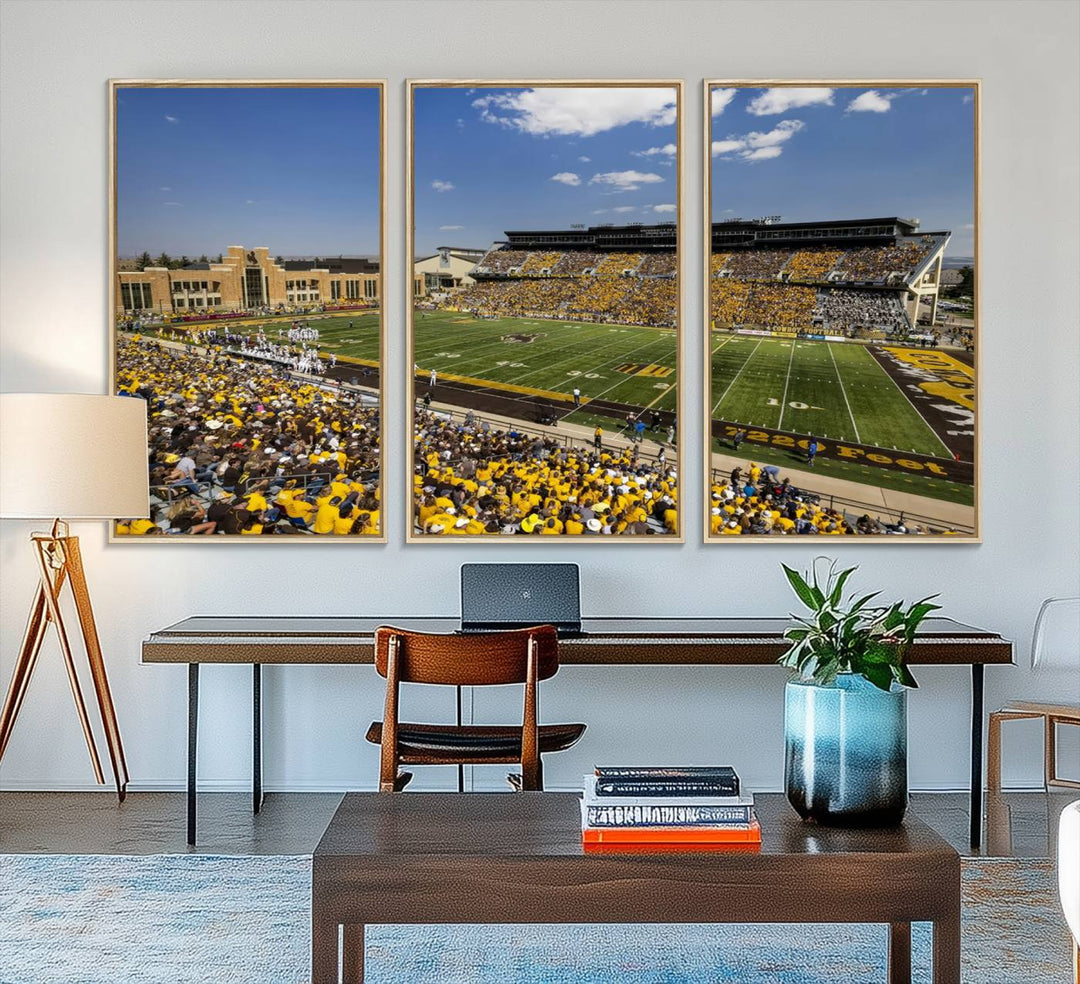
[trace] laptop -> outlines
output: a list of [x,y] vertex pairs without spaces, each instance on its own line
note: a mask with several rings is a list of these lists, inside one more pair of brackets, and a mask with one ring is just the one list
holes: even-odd
[[564,563],[513,564],[491,564],[469,563],[461,565],[461,633],[497,631],[549,624],[556,627],[560,639],[582,635],[580,610],[579,565]]

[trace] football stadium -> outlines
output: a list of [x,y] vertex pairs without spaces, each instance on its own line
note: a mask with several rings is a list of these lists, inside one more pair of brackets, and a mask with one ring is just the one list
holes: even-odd
[[266,248],[231,247],[219,262],[117,271],[115,376],[117,393],[147,400],[151,515],[119,521],[114,529],[120,536],[285,534],[342,537],[381,535],[379,361],[381,353],[378,264],[367,258],[345,258],[272,261]]
[[[897,217],[783,224],[774,219],[713,223],[710,262],[710,414],[712,466],[710,533],[714,535],[784,532],[847,533],[972,533],[974,492],[975,338],[971,324],[942,325],[938,309],[943,260],[950,232],[921,232],[917,221]],[[793,467],[800,470],[799,489],[775,499],[776,488],[761,490],[760,478],[771,484]],[[731,457],[745,458],[754,456],[749,486],[729,466]],[[906,511],[889,505],[881,489],[915,496]],[[813,485],[830,486],[826,495]]]
[[435,275],[418,290],[413,320],[415,420],[415,531],[422,534],[675,535],[678,531],[676,452],[678,284],[675,223],[511,232],[484,253],[461,286],[446,290]]

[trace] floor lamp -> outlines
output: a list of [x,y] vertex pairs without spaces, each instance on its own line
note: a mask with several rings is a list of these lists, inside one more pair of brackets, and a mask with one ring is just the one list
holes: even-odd
[[54,627],[98,784],[105,781],[61,605],[63,586],[70,585],[120,801],[125,797],[128,772],[85,577],[78,538],[70,534],[66,519],[92,520],[148,516],[146,405],[142,399],[92,395],[28,394],[0,394],[0,519],[52,519],[50,531],[30,534],[37,583],[23,640],[0,716],[0,760],[3,757],[49,627]]

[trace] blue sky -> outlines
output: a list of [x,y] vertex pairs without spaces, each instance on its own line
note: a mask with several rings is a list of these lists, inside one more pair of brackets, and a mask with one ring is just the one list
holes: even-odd
[[714,89],[712,99],[712,220],[780,214],[787,221],[897,216],[921,219],[921,228],[928,231],[950,230],[954,234],[946,253],[956,256],[973,255],[974,191],[974,106],[971,87],[923,88],[862,87]]
[[142,252],[214,256],[230,245],[268,246],[272,255],[377,254],[379,246],[379,100],[376,88],[130,88],[119,89],[117,111],[118,255],[132,256]]
[[485,248],[512,229],[541,229],[624,222],[654,223],[673,220],[677,193],[675,158],[676,128],[676,89],[669,87],[630,88],[602,86],[575,88],[543,87],[416,88],[414,110],[415,184],[415,246],[418,256],[443,245]]

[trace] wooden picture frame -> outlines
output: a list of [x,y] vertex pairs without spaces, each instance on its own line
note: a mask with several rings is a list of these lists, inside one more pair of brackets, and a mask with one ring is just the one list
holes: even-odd
[[[300,488],[314,501],[336,480],[335,472],[343,466],[327,456],[326,475],[320,486],[305,469],[293,476],[281,462],[293,463],[292,455],[281,454],[257,478],[269,479],[265,499],[270,510],[256,514],[267,522],[245,517],[250,533],[261,527],[265,535],[275,505],[279,507],[274,530],[297,533],[291,536],[230,534],[192,535],[188,532],[159,535],[133,535],[117,522],[110,522],[109,539],[112,543],[187,542],[303,543],[312,541],[342,543],[387,543],[387,520],[385,496],[385,451],[382,436],[386,407],[385,369],[387,364],[386,295],[386,81],[375,79],[204,79],[113,79],[108,82],[109,122],[109,391],[118,393],[119,371],[118,347],[121,342],[120,321],[129,304],[132,311],[146,311],[143,282],[150,281],[151,310],[156,299],[157,312],[151,327],[161,347],[174,344],[166,330],[174,326],[164,321],[166,305],[171,317],[178,313],[173,300],[209,310],[211,305],[234,309],[238,316],[187,322],[177,349],[190,358],[229,360],[234,344],[227,339],[231,327],[239,328],[231,363],[236,365],[236,354],[251,364],[277,365],[285,387],[284,406],[293,406],[298,417],[306,407],[324,407],[344,403],[345,411],[330,421],[323,421],[317,410],[302,419],[302,426],[292,432],[305,435],[310,424],[311,437],[304,437],[303,444],[321,454],[335,452],[339,446],[345,456],[347,491],[336,497],[345,501],[355,494],[352,513],[337,511],[336,531],[343,531],[351,515],[355,517],[350,535],[311,535],[320,522],[316,519],[318,507],[312,500],[301,508],[312,507],[306,524],[299,504],[295,523],[284,509],[284,499],[269,468],[272,464],[287,493]],[[289,250],[289,243],[220,245],[219,263],[204,264],[204,276],[196,276],[197,270],[188,266],[189,277],[181,278],[181,270],[156,268],[151,279],[136,262],[135,276],[126,276],[117,252],[121,247],[120,223],[122,210],[120,176],[122,162],[120,101],[125,93],[134,90],[175,90],[188,96],[193,90],[235,92],[243,95],[281,89],[283,103],[272,112],[264,102],[251,98],[251,128],[265,135],[265,144],[258,145],[270,161],[297,147],[297,133],[312,133],[312,115],[320,112],[319,126],[327,139],[355,142],[356,166],[361,167],[361,152],[369,183],[362,187],[368,201],[377,203],[378,216],[366,222],[372,242],[379,256],[376,263],[357,255],[364,250],[325,249],[304,259],[282,263],[271,259],[270,248]],[[265,207],[299,217],[355,207],[347,198],[347,175],[341,178],[341,196],[333,199],[330,191],[319,191],[319,168],[331,168],[337,181],[342,173],[331,160],[313,160],[311,170],[293,163],[289,185],[274,190],[271,186]],[[353,323],[375,313],[378,338],[335,338],[331,341],[320,340],[319,330],[308,323],[321,313],[325,320],[346,320],[350,300],[357,301],[347,328],[352,333]],[[208,141],[207,165],[224,186],[221,201],[248,182],[254,195],[266,189],[264,172],[256,165],[241,173],[241,181],[229,172],[228,150],[220,157],[211,157],[212,143]],[[166,114],[163,121],[176,129],[175,141],[192,141],[195,147],[212,130],[216,140],[237,130],[236,106],[231,117],[221,113],[221,119],[200,115],[199,126],[182,135],[184,119]],[[371,91],[375,101],[357,100],[355,105],[333,102],[329,97],[323,105],[311,98],[314,92],[327,90],[346,92],[353,90]],[[200,412],[202,407],[192,413],[200,432],[215,428],[217,434],[227,435],[248,422],[246,411],[242,424],[222,423],[219,417]],[[256,394],[254,415],[264,427],[274,427],[275,418],[280,419],[273,402]],[[250,497],[248,463],[243,462],[244,475],[234,484],[236,506],[249,505],[254,513],[259,504]],[[214,478],[194,485],[201,491],[188,497],[205,509],[222,490]],[[364,135],[348,127],[362,118],[378,128],[372,144],[366,144]],[[198,510],[191,506],[176,525],[198,529]],[[240,454],[255,453],[251,427],[245,426]],[[286,263],[310,263],[290,280],[285,280]],[[172,490],[161,486],[167,511],[176,512]],[[195,205],[212,209],[216,197],[212,194]],[[342,422],[354,421],[350,434],[356,439],[348,442]],[[301,386],[307,386],[316,396],[295,397]],[[169,183],[157,189],[163,198],[173,190]],[[364,349],[363,357],[349,355],[349,348]],[[161,202],[182,209],[183,201]],[[345,348],[338,366],[336,347]],[[159,151],[169,145],[162,139],[154,149]],[[371,328],[371,324],[355,329],[357,335]],[[245,201],[248,206],[259,206],[256,198]],[[238,339],[245,327],[251,332],[246,338]],[[369,436],[372,421],[377,432],[373,439]],[[298,276],[309,268],[314,277]],[[198,186],[185,189],[198,196]],[[139,281],[139,297],[135,297],[135,281]],[[189,335],[187,325],[193,325],[194,337]],[[167,306],[160,298],[167,290]],[[317,187],[310,193],[303,184]],[[361,526],[361,517],[367,516],[366,526]],[[244,345],[249,345],[247,356],[242,353]],[[258,269],[262,277],[249,275]],[[358,415],[363,429],[357,430]],[[208,275],[217,271],[219,279]],[[269,335],[262,327],[269,325]],[[318,466],[308,457],[313,468]],[[229,516],[229,525],[236,525]]]
[[[981,86],[979,80],[707,80],[703,82],[704,280],[703,383],[705,397],[703,534],[705,542],[793,542],[790,535],[775,535],[780,516],[792,525],[842,537],[843,543],[981,542],[978,395],[980,391],[979,203]],[[776,184],[777,198],[792,183],[826,210],[836,189],[813,171],[827,156],[825,139],[849,153],[853,199],[860,199],[873,150],[888,138],[882,122],[900,116],[893,108],[904,110],[890,167],[932,158],[946,146],[957,163],[947,215],[971,214],[964,227],[940,233],[931,213],[912,224],[893,218],[856,228],[870,216],[895,216],[900,211],[853,205],[854,215],[825,214],[779,223],[777,217],[717,220],[719,195],[725,195],[726,213],[740,214],[740,200],[770,201],[762,169],[814,137],[797,176]],[[801,383],[807,392],[829,392],[824,381],[812,379],[810,355],[823,343],[835,361],[835,349],[865,333],[864,353],[888,379],[880,382],[902,414],[877,422],[876,433],[908,436],[919,425],[927,432],[919,455],[893,442],[814,432],[820,425],[782,427],[787,404],[834,419],[848,418],[854,435],[861,415],[853,411],[840,367],[834,371],[843,402],[834,407],[826,400],[788,400],[794,355],[804,346],[808,373]],[[963,283],[971,286],[969,323],[942,326],[937,316],[943,277],[945,250],[957,237],[970,246]],[[739,493],[725,469],[751,463],[780,466],[793,485],[819,497],[800,496],[803,515],[792,521],[780,499],[763,500],[771,483],[755,482],[756,498]],[[907,271],[893,271],[878,282],[874,264],[851,259],[854,246],[893,243],[899,250],[920,237],[935,240]],[[791,350],[782,393],[771,393],[780,377],[768,365],[754,366],[736,393],[737,375],[751,360],[757,345],[783,346],[785,339]],[[903,292],[908,331],[873,339],[872,321],[892,317]],[[815,461],[833,466],[828,479],[797,464],[815,437],[820,449]],[[858,317],[868,323],[863,329],[844,319],[843,304],[858,312],[872,292],[884,308]],[[751,352],[714,358],[714,343],[720,332]],[[926,356],[918,350],[922,297],[929,297],[931,324],[925,332]],[[750,407],[757,397],[779,406],[780,419],[768,421]],[[807,258],[794,282],[789,268],[796,252]],[[852,136],[852,124],[867,123],[865,137]],[[922,104],[927,126],[912,127]],[[825,270],[830,250],[844,257]],[[743,528],[736,536],[717,531],[731,529],[733,520]],[[806,323],[791,307],[812,311]],[[770,263],[763,263],[770,242],[776,243]],[[844,492],[866,488],[860,500]],[[884,396],[876,416],[887,418]],[[800,298],[782,300],[793,287]],[[859,535],[858,531],[908,535]],[[830,490],[805,484],[807,477]]]
[[[679,486],[683,480],[683,458],[681,441],[677,440],[673,443],[663,438],[665,423],[676,427],[681,416],[683,389],[681,383],[683,366],[681,354],[684,339],[683,303],[682,299],[683,281],[684,231],[682,216],[685,159],[683,134],[684,124],[684,90],[682,80],[609,80],[571,79],[549,80],[511,80],[425,79],[421,80],[408,80],[407,85],[406,120],[407,158],[406,185],[406,269],[410,271],[410,275],[406,298],[406,335],[407,339],[406,384],[408,406],[406,415],[410,445],[406,458],[405,472],[407,503],[405,517],[407,543],[475,542],[496,543],[523,543],[522,533],[529,527],[538,534],[528,542],[540,541],[586,543],[610,543],[614,542],[639,543],[643,542],[677,544],[685,542],[683,527],[685,520],[685,512],[680,503]],[[675,280],[672,302],[674,306],[674,350],[669,352],[663,365],[637,365],[621,358],[614,360],[607,359],[595,365],[597,369],[608,368],[616,363],[620,364],[627,379],[646,371],[655,371],[667,375],[674,369],[675,381],[673,387],[665,387],[657,382],[657,393],[664,398],[670,389],[674,388],[674,395],[668,406],[659,425],[650,417],[655,430],[639,443],[646,446],[658,457],[660,445],[665,445],[662,462],[657,458],[658,466],[655,473],[664,475],[674,490],[674,520],[668,515],[669,522],[665,525],[648,520],[647,525],[654,531],[659,527],[666,531],[655,535],[603,535],[592,528],[597,524],[589,525],[577,508],[577,499],[555,500],[557,506],[556,519],[567,513],[567,528],[577,530],[569,524],[575,521],[570,517],[579,516],[583,520],[577,524],[586,528],[578,535],[571,535],[565,530],[558,535],[542,535],[537,532],[548,521],[541,514],[542,510],[534,509],[526,514],[524,510],[516,510],[506,507],[493,505],[490,510],[482,510],[479,494],[476,498],[477,505],[465,507],[461,516],[451,515],[457,528],[467,527],[463,520],[475,520],[474,526],[485,525],[480,521],[487,516],[487,531],[468,533],[462,535],[434,535],[430,532],[424,532],[425,526],[418,521],[417,491],[414,487],[415,463],[415,440],[417,432],[418,413],[444,414],[452,419],[463,419],[465,414],[472,411],[479,427],[483,426],[483,415],[488,412],[476,402],[471,392],[466,398],[454,393],[450,395],[451,400],[467,399],[475,405],[471,407],[456,403],[447,403],[439,410],[437,399],[433,401],[436,411],[418,411],[417,406],[423,395],[420,379],[425,378],[428,383],[428,389],[435,389],[440,379],[446,380],[442,367],[428,366],[420,364],[425,360],[425,351],[418,352],[416,341],[416,321],[427,321],[427,312],[421,312],[421,319],[416,318],[415,298],[424,296],[428,281],[427,276],[418,263],[419,254],[416,248],[417,218],[427,221],[426,213],[421,210],[418,214],[417,199],[418,172],[425,169],[425,180],[431,176],[426,175],[426,164],[418,161],[417,134],[417,98],[436,89],[457,94],[462,91],[476,103],[469,114],[452,118],[458,127],[489,127],[489,134],[494,130],[531,134],[536,139],[535,154],[545,153],[545,157],[555,158],[557,150],[560,160],[553,160],[551,170],[555,173],[545,180],[562,186],[573,192],[582,192],[581,199],[586,197],[584,193],[590,186],[607,182],[622,181],[626,184],[635,184],[634,192],[640,191],[641,184],[617,175],[601,169],[598,162],[593,164],[587,151],[587,141],[596,134],[609,131],[601,129],[605,126],[605,121],[594,121],[588,125],[582,124],[574,113],[580,111],[580,106],[569,112],[569,116],[578,123],[554,122],[550,119],[540,120],[543,109],[537,109],[532,124],[525,119],[532,111],[525,108],[523,100],[533,98],[540,103],[559,104],[557,99],[546,99],[542,97],[551,90],[574,90],[593,88],[605,90],[646,89],[671,90],[671,96],[667,105],[673,104],[675,120],[663,124],[657,122],[657,127],[665,126],[670,135],[665,137],[666,143],[658,147],[650,147],[650,142],[655,144],[661,141],[649,137],[644,128],[640,136],[641,144],[637,157],[625,154],[620,166],[624,167],[627,173],[637,170],[635,164],[640,168],[641,162],[662,155],[666,158],[675,158],[669,161],[670,170],[661,175],[654,173],[659,167],[638,172],[643,179],[653,185],[664,185],[667,197],[675,200],[669,204],[658,205],[636,202],[634,207],[642,209],[638,215],[646,215],[645,209],[651,208],[656,210],[651,216],[670,216],[671,221],[654,225],[668,225],[675,238],[673,271],[656,275],[671,277]],[[554,377],[547,376],[543,390],[539,391],[520,385],[521,381],[509,378],[501,379],[497,384],[502,406],[511,411],[505,414],[491,413],[491,418],[496,422],[487,425],[496,430],[501,419],[504,428],[510,428],[516,433],[527,433],[546,440],[561,439],[566,446],[581,448],[594,444],[590,434],[573,433],[571,437],[565,434],[574,422],[568,422],[560,432],[557,423],[576,412],[583,418],[588,415],[583,412],[592,399],[598,399],[583,384],[579,386],[581,396],[579,403],[566,380],[554,381]],[[491,320],[496,331],[505,330],[508,334],[500,337],[502,341],[519,340],[527,344],[535,341],[531,327],[539,338],[549,330],[550,325],[572,330],[576,325],[560,323],[574,322],[575,318],[565,313],[568,302],[560,302],[549,310],[545,309],[541,315],[532,310],[527,313],[522,308],[521,317],[511,317],[501,313],[488,313],[475,306],[470,301],[459,306],[455,303],[432,309],[440,315],[453,307],[461,316],[462,322],[470,325],[480,325],[483,320]],[[573,279],[580,275],[575,271],[563,273],[557,268],[558,258],[571,257],[564,261],[563,269],[568,271],[577,265],[577,258],[582,254],[574,248],[578,241],[584,242],[588,239],[599,256],[603,251],[595,242],[596,230],[601,227],[595,225],[588,230],[582,229],[580,235],[566,230],[564,224],[561,233],[562,245],[551,246],[550,252],[537,247],[536,242],[531,249],[524,246],[518,251],[529,255],[535,263],[542,263],[544,255],[550,255],[555,265],[549,265],[546,269],[539,266],[535,272],[524,271],[523,279],[534,278],[538,283],[543,280],[550,284],[559,277],[564,277],[565,291],[573,295],[581,283]],[[495,283],[509,284],[518,271],[507,273],[505,279],[499,281],[499,271],[486,271],[482,261],[497,251],[498,241],[489,236],[484,242],[471,244],[474,248],[470,252],[473,265],[472,271],[480,269],[481,273],[476,282],[484,280],[496,290]],[[475,376],[454,374],[454,385],[463,389],[469,387],[491,391],[492,376],[484,374],[493,372],[492,367],[481,367]],[[547,423],[528,420],[520,425],[505,421],[519,421],[527,411],[520,406],[510,406],[512,396],[519,405],[535,395],[540,415],[555,420],[554,428]],[[571,168],[568,163],[570,159],[563,155],[567,152],[563,144],[556,148],[550,140],[544,140],[556,135],[565,137],[576,133],[580,139],[580,148],[577,152],[575,167]],[[445,293],[446,297],[460,296],[460,287],[467,277],[459,276],[455,286],[453,274],[449,275],[449,286],[444,286],[445,282],[436,271],[432,275],[435,279],[431,282],[438,285],[439,292]],[[641,122],[640,116],[636,118],[633,111],[625,111],[625,119],[617,113],[610,114],[606,121],[610,124],[610,115],[616,116],[622,121],[611,125],[609,130],[636,122]],[[616,440],[611,437],[606,421],[610,421],[612,432],[620,422],[618,418],[606,416],[600,421],[605,433],[600,443]],[[577,312],[577,327],[588,326],[587,330],[598,328],[602,318],[596,316],[594,321],[587,320],[586,316]],[[521,194],[507,195],[505,200],[514,202],[514,208],[528,201],[529,191],[523,187]],[[497,228],[502,232],[515,226],[515,218],[512,213],[491,221],[502,222]],[[584,379],[586,373],[592,370],[591,363],[588,367],[577,366],[565,372],[568,377]],[[627,214],[631,206],[620,198],[621,206],[612,200],[610,211],[616,214]],[[437,191],[441,185],[451,194],[455,187],[452,179],[432,181],[431,187]],[[621,325],[616,321],[611,321],[616,327],[603,326],[605,331],[631,330],[630,326]],[[638,275],[636,266],[634,271],[623,271],[620,276],[633,278]],[[657,259],[654,267],[668,269],[667,260]],[[644,407],[644,402],[634,405],[631,409],[638,410],[646,409],[651,412],[655,407]],[[539,226],[529,227],[548,229],[560,224],[553,221]],[[513,322],[524,322],[526,331],[520,334]],[[511,327],[502,330],[498,325],[499,321],[511,322]],[[575,226],[585,226],[585,219],[580,219],[575,223],[566,223]],[[544,233],[528,233],[520,235],[527,237],[540,237]],[[628,294],[640,285],[624,285]],[[449,232],[458,228],[457,223],[443,227]],[[430,259],[442,261],[442,254],[440,250]],[[551,288],[558,296],[562,296],[563,287]],[[591,206],[586,210],[583,203],[581,209],[590,213],[599,211]],[[645,327],[654,329],[658,337],[662,329],[654,325]],[[617,524],[601,522],[601,530],[608,525],[614,529]],[[611,388],[618,387],[625,381],[619,378]],[[453,254],[454,247],[444,247],[446,253]],[[589,505],[592,500],[583,495],[582,501]],[[531,523],[531,516],[541,520],[539,524]],[[655,286],[647,289],[659,291],[664,288]],[[670,190],[672,180],[675,184],[674,195]],[[497,534],[493,525],[499,525],[501,532]],[[604,408],[604,414],[612,413],[610,408]],[[655,499],[660,503],[661,497],[658,491]],[[517,535],[500,535],[508,532],[516,532]],[[448,265],[452,265],[452,256],[447,258]],[[558,112],[557,106],[551,106],[552,112]],[[441,525],[427,522],[428,530],[433,525]],[[622,441],[616,446],[616,453],[622,445]],[[430,375],[430,369],[435,369],[435,376]],[[648,268],[653,269],[654,265],[650,260]],[[474,515],[468,512],[469,507],[474,509]],[[535,367],[527,366],[531,374]],[[474,233],[462,230],[467,236]],[[592,126],[602,128],[589,131]],[[587,269],[590,276],[595,269]],[[641,530],[643,526],[639,525],[633,529]],[[482,152],[478,151],[477,158],[482,157]],[[613,97],[610,101],[615,103],[618,99]],[[606,384],[611,384],[613,380],[607,379]],[[631,489],[631,494],[636,493],[637,489]],[[644,228],[644,223],[637,223],[640,227]],[[669,505],[665,499],[661,505]],[[574,141],[566,140],[567,146]],[[631,244],[627,249],[637,248]],[[523,206],[518,212],[526,211]],[[595,172],[591,178],[586,175]],[[588,430],[593,430],[590,422]],[[501,299],[493,304],[502,303]],[[422,493],[423,485],[418,489]],[[481,490],[478,484],[477,493]],[[643,460],[646,452],[642,452]],[[460,98],[455,104],[461,103]],[[614,193],[620,189],[614,188]],[[524,267],[527,261],[522,261]],[[525,348],[524,344],[518,348]]]

